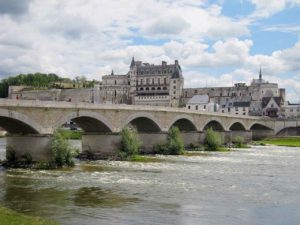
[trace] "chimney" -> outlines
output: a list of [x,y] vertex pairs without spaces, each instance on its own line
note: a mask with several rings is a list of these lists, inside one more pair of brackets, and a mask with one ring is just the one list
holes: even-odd
[[176,61],[175,59],[175,65],[178,65],[179,64],[177,59]]

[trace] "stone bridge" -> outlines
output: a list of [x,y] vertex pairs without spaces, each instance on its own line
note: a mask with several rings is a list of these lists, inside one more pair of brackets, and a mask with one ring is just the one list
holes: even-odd
[[236,116],[218,113],[205,113],[179,108],[149,106],[119,105],[62,102],[32,101],[10,100],[0,99],[0,127],[4,128],[8,133],[7,137],[7,149],[16,151],[18,157],[25,153],[29,153],[36,159],[41,160],[49,158],[51,154],[49,145],[53,132],[65,123],[71,120],[75,122],[84,132],[82,143],[83,151],[101,152],[104,157],[114,154],[120,145],[120,131],[127,126],[133,126],[137,128],[142,143],[142,149],[146,152],[152,150],[154,144],[165,141],[167,137],[167,132],[172,126],[176,126],[180,129],[185,145],[198,144],[202,142],[204,138],[204,132],[207,128],[211,127],[222,135],[224,141],[230,141],[237,135],[245,137],[247,139],[257,139],[278,134],[287,134],[298,135],[300,123],[296,120],[287,121],[283,120],[280,121],[268,118],[244,116]]

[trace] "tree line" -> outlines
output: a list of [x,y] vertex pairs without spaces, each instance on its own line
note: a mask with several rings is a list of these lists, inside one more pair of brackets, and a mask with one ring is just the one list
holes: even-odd
[[31,87],[36,88],[62,88],[56,83],[59,82],[65,82],[84,83],[84,87],[89,88],[87,87],[92,87],[99,82],[95,80],[89,81],[88,82],[84,76],[79,77],[79,76],[72,80],[68,78],[63,78],[53,73],[46,74],[42,73],[30,73],[28,74],[20,74],[16,76],[9,77],[1,80],[0,85],[0,98],[5,98],[8,96],[8,92],[9,86],[13,85],[18,86],[22,85]]

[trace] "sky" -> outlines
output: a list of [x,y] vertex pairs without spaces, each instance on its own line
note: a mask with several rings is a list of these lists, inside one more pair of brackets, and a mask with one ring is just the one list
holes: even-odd
[[249,84],[253,78],[257,78],[261,66],[264,79],[270,82],[277,82],[281,88],[286,88],[287,100],[300,103],[300,0],[139,0],[113,0],[109,1],[95,0],[0,0],[0,79],[21,73],[55,73],[61,76],[72,78],[83,75],[90,79],[100,80],[103,75],[109,74],[113,68],[115,74],[127,74],[132,56],[137,60],[154,64],[159,64],[164,60],[170,64],[178,59],[183,71],[185,82],[185,87],[196,87],[229,86],[238,82],[245,82]]

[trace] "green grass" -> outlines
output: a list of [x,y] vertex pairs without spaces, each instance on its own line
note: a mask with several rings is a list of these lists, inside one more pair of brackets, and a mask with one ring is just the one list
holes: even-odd
[[61,131],[63,135],[66,139],[81,140],[82,138],[82,133],[84,132],[80,131],[66,130],[61,130]]
[[300,137],[278,137],[274,138],[271,138],[263,140],[258,142],[260,144],[268,144],[280,146],[295,147],[300,147]]
[[28,216],[20,213],[15,212],[9,209],[2,206],[0,206],[0,225],[58,225],[58,223],[53,222],[37,217]]
[[139,155],[136,155],[129,157],[128,160],[134,162],[161,162],[165,160],[156,157],[152,157]]

